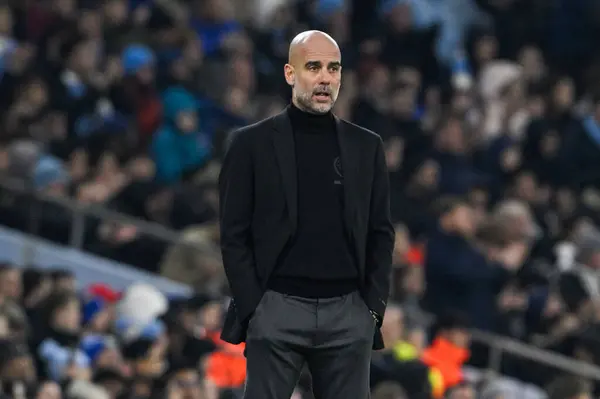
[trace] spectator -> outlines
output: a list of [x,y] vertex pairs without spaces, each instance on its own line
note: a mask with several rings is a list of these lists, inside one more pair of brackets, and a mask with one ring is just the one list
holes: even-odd
[[435,337],[431,345],[425,349],[420,359],[430,367],[439,370],[445,391],[446,391],[465,381],[461,369],[462,365],[469,359],[469,353],[470,335],[468,331],[468,322],[459,315],[448,315],[441,319],[437,323]]
[[205,165],[210,154],[210,146],[209,139],[204,133],[200,132],[197,116],[197,102],[190,93],[181,88],[171,88],[165,94],[163,100],[166,122],[157,133],[152,143],[154,158],[157,168],[157,178],[162,182],[171,184],[181,180],[186,175],[191,175]]
[[41,361],[46,376],[54,381],[61,382],[68,378],[90,379],[90,359],[84,352],[77,348],[81,326],[80,305],[79,299],[75,295],[64,292],[59,292],[49,299],[45,308],[45,313],[42,326],[44,333],[37,331],[37,353]]

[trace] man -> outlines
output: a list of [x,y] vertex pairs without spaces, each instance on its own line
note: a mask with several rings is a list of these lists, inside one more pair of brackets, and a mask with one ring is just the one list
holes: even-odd
[[368,398],[371,347],[379,349],[383,344],[379,330],[387,303],[394,236],[389,209],[389,186],[381,138],[376,134],[337,118],[331,112],[339,92],[341,77],[341,54],[336,42],[324,32],[308,31],[298,35],[290,45],[289,60],[284,69],[286,82],[292,87],[292,103],[280,114],[238,131],[233,138],[224,161],[219,181],[222,256],[233,296],[221,337],[231,343],[246,342],[247,374],[245,399],[281,399],[290,397],[304,365],[310,368],[315,396],[321,399]]

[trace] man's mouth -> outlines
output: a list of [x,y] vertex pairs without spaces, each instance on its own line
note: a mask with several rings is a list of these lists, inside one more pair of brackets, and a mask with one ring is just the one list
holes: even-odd
[[315,96],[317,100],[322,101],[327,101],[329,100],[331,96],[329,92],[322,91],[318,91],[314,93],[314,98]]

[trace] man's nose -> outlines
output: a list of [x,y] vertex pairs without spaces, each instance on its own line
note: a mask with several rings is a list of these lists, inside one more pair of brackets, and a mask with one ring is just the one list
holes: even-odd
[[320,84],[324,85],[328,85],[331,84],[332,80],[332,76],[330,72],[328,70],[324,69],[321,72],[320,77],[320,81],[319,79]]

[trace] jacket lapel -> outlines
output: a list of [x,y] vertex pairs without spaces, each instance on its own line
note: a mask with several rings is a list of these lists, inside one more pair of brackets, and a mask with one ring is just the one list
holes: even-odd
[[345,226],[352,239],[354,238],[355,214],[356,193],[359,175],[359,171],[356,167],[356,162],[359,158],[358,152],[360,149],[353,140],[352,133],[338,117],[335,117],[338,142],[340,150],[340,154],[344,178],[344,204]]
[[274,134],[272,135],[275,152],[284,189],[290,219],[293,231],[297,228],[297,173],[295,149],[292,127],[286,110],[283,112],[274,117]]

